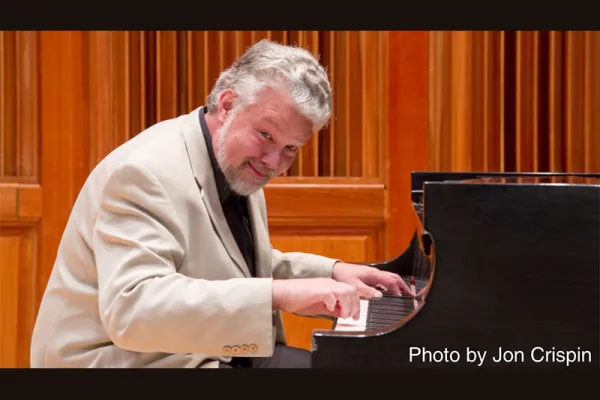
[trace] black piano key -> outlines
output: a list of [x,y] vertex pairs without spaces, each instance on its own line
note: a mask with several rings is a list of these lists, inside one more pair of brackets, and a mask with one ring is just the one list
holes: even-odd
[[407,314],[396,316],[391,316],[375,315],[368,319],[368,321],[373,322],[387,322],[392,324],[402,320],[402,319],[410,314],[411,313],[405,313]]
[[413,296],[391,296],[387,295],[389,296],[385,296],[377,298],[372,298],[371,297],[370,302],[393,303],[401,303],[408,302],[413,300]]
[[400,316],[393,318],[373,317],[367,320],[367,323],[372,323],[376,322],[380,323],[384,323],[389,326],[399,322],[403,320],[407,317],[408,314],[404,316]]
[[373,304],[372,306],[373,306],[372,310],[375,310],[381,312],[395,312],[405,310],[412,310],[414,309],[414,305],[398,305],[394,307],[393,305],[377,305]]
[[380,298],[372,298],[369,303],[376,304],[409,304],[413,302],[413,298],[411,297],[395,298],[387,298],[384,297]]
[[395,318],[399,319],[411,313],[414,310],[403,309],[405,310],[390,311],[386,312],[382,312],[378,310],[374,310],[369,313],[368,312],[367,318],[370,316],[376,317]]
[[390,325],[398,322],[401,321],[409,315],[411,313],[408,313],[404,315],[392,316],[380,316],[382,315],[372,316],[373,317],[367,319],[367,322],[385,322]]
[[414,308],[414,302],[412,298],[410,301],[406,302],[380,302],[376,301],[372,302],[369,303],[369,307],[381,308],[382,309],[388,308],[389,309],[407,308]]
[[401,321],[413,312],[415,308],[413,297],[392,295],[391,293],[384,293],[383,297],[370,299],[367,313],[366,324],[366,329],[375,329],[387,327]]
[[411,313],[414,309],[414,308],[408,309],[410,308],[402,308],[404,309],[390,310],[381,310],[375,309],[371,310],[370,314],[376,316],[380,316],[378,315],[392,317],[403,316]]
[[378,306],[390,306],[394,307],[406,305],[410,305],[414,303],[413,300],[415,299],[409,298],[411,299],[401,300],[391,300],[379,299],[373,300],[369,302],[369,305]]
[[386,308],[374,307],[371,311],[372,313],[389,314],[393,315],[394,314],[402,313],[406,312],[410,312],[414,310],[414,307],[404,307],[390,308]]

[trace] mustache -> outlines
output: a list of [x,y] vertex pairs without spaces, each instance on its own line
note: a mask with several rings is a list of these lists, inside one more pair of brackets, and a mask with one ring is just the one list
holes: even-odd
[[256,170],[270,178],[276,173],[276,170],[267,167],[262,163],[258,161],[253,161],[247,158],[246,163],[247,163],[251,164]]

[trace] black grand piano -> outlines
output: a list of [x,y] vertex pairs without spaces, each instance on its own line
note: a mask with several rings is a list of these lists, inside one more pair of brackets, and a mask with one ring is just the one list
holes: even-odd
[[361,321],[337,321],[332,330],[313,331],[312,368],[467,368],[598,368],[600,335],[600,174],[536,173],[459,173],[413,172],[411,197],[415,218],[415,236],[405,252],[393,260],[369,265],[398,273],[414,288],[415,297],[386,295],[382,298],[363,300]]

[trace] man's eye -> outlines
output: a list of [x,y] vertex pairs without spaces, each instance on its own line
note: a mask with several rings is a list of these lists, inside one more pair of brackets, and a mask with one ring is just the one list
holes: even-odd
[[267,133],[263,131],[259,131],[262,136],[266,138],[270,139],[270,135]]
[[289,145],[288,144],[287,148],[292,151],[296,151],[297,150],[297,146]]

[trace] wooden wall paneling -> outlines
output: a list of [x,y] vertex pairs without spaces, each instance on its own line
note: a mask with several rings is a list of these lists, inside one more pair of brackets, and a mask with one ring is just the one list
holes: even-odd
[[[364,104],[363,93],[369,90],[363,84],[363,77],[368,72],[363,69],[363,61],[366,55],[361,45],[361,36],[364,36],[364,32],[354,31],[347,32],[346,53],[346,62],[344,66],[347,70],[346,81],[347,94],[346,98],[337,100],[344,100],[346,108],[346,116],[348,124],[346,135],[347,144],[345,157],[346,165],[346,175],[352,177],[364,177],[363,168],[364,161],[363,156],[363,148],[367,149],[369,147],[363,147],[363,137],[364,133],[363,116]],[[376,90],[376,85],[372,89]]]
[[428,92],[428,111],[431,119],[430,124],[430,128],[426,131],[430,137],[430,143],[427,147],[429,151],[428,157],[430,161],[430,165],[432,169],[437,170],[448,169],[447,167],[440,164],[448,158],[440,156],[443,147],[443,140],[449,135],[443,135],[439,132],[448,132],[448,118],[441,117],[444,113],[448,113],[447,109],[452,103],[448,101],[449,90],[443,86],[450,81],[445,75],[449,69],[444,64],[448,62],[449,57],[448,55],[450,43],[447,35],[440,31],[436,31],[428,34],[429,44],[429,63],[430,73],[428,79],[429,83]]
[[451,137],[451,168],[454,170],[470,170],[472,162],[469,139],[474,136],[472,115],[476,114],[473,109],[474,103],[473,98],[471,76],[472,78],[472,65],[468,62],[475,59],[472,53],[472,35],[468,32],[452,32],[453,46],[452,48],[453,54],[450,65],[450,77],[452,84],[452,92]]
[[582,171],[585,167],[585,152],[583,147],[584,135],[583,129],[584,127],[584,94],[585,88],[583,87],[585,76],[585,32],[565,32],[565,39],[566,43],[564,56],[565,58],[565,112],[566,116],[565,121],[565,131],[566,141],[565,145],[566,155],[566,168],[571,171]]
[[39,223],[42,216],[42,190],[39,180],[39,87],[39,38],[37,32],[0,32],[0,368],[28,367],[29,363],[29,340],[34,321],[37,295],[36,291],[39,253]]
[[[300,149],[289,174],[301,176],[318,176],[318,159],[319,135],[315,132],[310,140]],[[320,36],[318,31],[291,31],[288,35],[290,43],[306,49],[312,53],[315,57],[319,57],[321,52],[320,43]]]
[[0,87],[0,121],[2,125],[0,127],[0,176],[17,176],[17,162],[16,158],[17,152],[16,104],[17,95],[16,68],[16,54],[17,38],[15,32],[7,32],[1,31],[0,36],[0,80],[3,84]]
[[265,193],[270,222],[275,222],[280,218],[287,218],[288,223],[294,221],[313,220],[324,221],[331,219],[342,221],[349,219],[365,219],[383,223],[385,216],[384,188],[382,184],[328,183],[288,183],[271,183],[265,189]]
[[540,166],[539,159],[539,144],[540,100],[539,96],[540,80],[540,33],[533,31],[516,32],[515,59],[515,95],[514,99],[515,105],[515,170],[520,171],[538,171]]
[[432,168],[438,170],[448,170],[594,172],[600,170],[600,146],[594,146],[598,140],[598,114],[592,111],[600,92],[597,73],[599,48],[597,32],[514,31],[492,32],[439,32],[432,32],[431,65],[431,118],[432,122],[430,159]]
[[126,50],[124,55],[126,66],[128,70],[128,82],[126,91],[129,101],[126,106],[128,111],[127,118],[129,122],[128,127],[128,139],[134,136],[145,128],[147,124],[147,91],[146,84],[147,74],[146,53],[145,49],[146,45],[146,36],[144,32],[132,32],[125,32],[126,39],[125,46]]
[[43,199],[40,250],[40,260],[38,278],[37,297],[38,303],[42,296],[55,259],[57,249],[72,206],[89,172],[90,166],[90,152],[88,88],[88,78],[86,72],[88,38],[84,32],[43,31],[39,33],[40,39],[41,95],[41,183],[43,190]]
[[36,274],[38,231],[36,224],[19,223],[9,227],[4,224],[0,230],[0,253],[2,257],[0,268],[0,368],[25,368],[29,366],[29,341],[35,317],[35,306],[36,294],[34,289],[36,285]]
[[504,126],[504,90],[499,77],[504,66],[502,32],[451,32],[437,31],[430,33],[431,41],[430,51],[431,83],[429,104],[431,120],[429,155],[431,169],[436,170],[469,170],[488,171],[501,169]]
[[36,184],[8,183],[0,183],[0,368],[23,368],[29,366],[29,341],[35,317],[36,301],[36,280],[37,276],[39,221],[41,217],[41,203],[42,199],[40,186]]
[[130,68],[131,63],[129,33],[123,32],[98,31],[82,33],[84,40],[84,46],[83,53],[78,57],[82,59],[83,75],[83,84],[86,90],[85,94],[87,107],[80,107],[80,111],[87,120],[87,126],[85,131],[89,136],[89,172],[93,169],[108,153],[131,137],[132,121],[135,115],[133,107]]
[[188,60],[190,55],[188,51],[188,44],[189,34],[185,31],[177,31],[177,38],[175,42],[177,47],[176,51],[177,63],[176,79],[177,79],[176,90],[178,98],[176,103],[177,105],[176,115],[181,115],[186,113],[191,109],[189,101],[189,78],[188,69],[190,64]]
[[37,93],[39,79],[37,37],[34,32],[0,31],[0,181],[5,182],[23,182],[36,183],[38,175],[38,134],[39,122],[37,116],[39,108],[39,101]]
[[[327,126],[322,129],[318,134],[318,176],[325,177],[330,177],[334,175],[335,168],[334,164],[335,160],[335,156],[334,139],[333,135],[336,130],[336,121],[337,117],[331,117]],[[337,65],[335,57],[335,31],[325,31],[321,33],[320,54],[321,60],[328,60],[328,66],[327,70],[331,86],[334,91],[334,111],[338,100],[337,88],[337,78],[335,71]]]
[[548,132],[547,136],[548,144],[548,170],[559,172],[563,170],[564,161],[563,156],[563,150],[564,146],[563,137],[563,131],[564,117],[562,112],[564,105],[564,94],[563,90],[562,79],[564,72],[563,62],[564,52],[564,38],[562,32],[553,31],[549,32],[548,43],[548,99],[547,103],[548,109]]
[[381,144],[382,140],[387,134],[387,127],[384,119],[386,115],[384,111],[385,93],[382,88],[387,84],[387,55],[381,51],[387,46],[387,36],[385,32],[368,31],[360,32],[357,41],[358,48],[361,55],[360,61],[361,79],[360,117],[361,123],[361,146],[357,149],[361,152],[356,158],[362,160],[360,176],[368,178],[383,178],[384,156]]
[[349,87],[350,77],[349,63],[350,55],[350,32],[346,31],[336,31],[333,38],[334,42],[333,46],[334,50],[334,61],[336,68],[333,72],[335,76],[335,84],[332,88],[335,92],[333,117],[336,122],[335,128],[332,132],[333,144],[334,168],[332,172],[332,176],[349,176],[349,161],[348,157],[349,149],[350,125],[350,91]]
[[600,32],[596,31],[588,31],[584,33],[585,51],[584,61],[585,65],[584,70],[584,137],[585,161],[584,170],[588,172],[600,172],[600,84]]
[[205,104],[208,91],[208,73],[205,61],[205,53],[207,52],[206,33],[195,31],[187,31],[187,37],[186,41],[187,45],[187,91],[188,99],[187,97],[188,110],[190,111],[194,108]]
[[206,65],[206,78],[205,80],[207,93],[211,89],[222,70],[223,59],[219,51],[222,33],[214,31],[209,31],[205,33],[205,56],[204,61]]
[[500,171],[504,170],[504,113],[505,93],[503,84],[501,79],[496,78],[503,75],[505,58],[504,53],[504,37],[501,32],[493,31],[487,31],[483,33],[484,37],[484,44],[482,61],[483,63],[483,71],[482,75],[483,83],[483,98],[481,103],[483,106],[482,116],[483,118],[482,122],[483,126],[482,131],[484,136],[482,152],[484,159],[483,171]]
[[156,77],[156,121],[160,121],[177,117],[180,111],[178,106],[180,103],[179,93],[184,91],[180,90],[178,74],[178,36],[176,31],[158,31],[156,34],[156,57],[155,61]]
[[385,244],[388,250],[379,259],[387,259],[395,257],[405,251],[409,244],[413,233],[412,227],[414,220],[410,197],[411,183],[411,172],[430,169],[428,152],[430,143],[434,143],[428,135],[430,122],[429,117],[429,49],[431,40],[428,32],[409,32],[400,31],[389,33],[388,44],[383,52],[388,54],[388,84],[384,84],[388,106],[383,109],[388,121],[383,147],[387,150],[383,158],[386,165],[385,174],[386,190],[386,225]]

